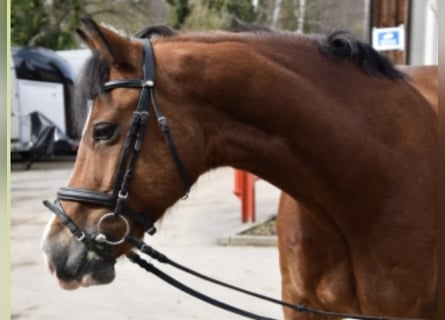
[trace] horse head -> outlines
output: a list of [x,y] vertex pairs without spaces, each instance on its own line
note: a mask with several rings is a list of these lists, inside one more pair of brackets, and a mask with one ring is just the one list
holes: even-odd
[[[85,125],[73,171],[66,187],[59,190],[57,201],[45,204],[56,214],[47,225],[42,245],[50,270],[55,273],[62,287],[68,289],[74,289],[80,286],[109,283],[115,278],[114,264],[116,258],[128,252],[131,248],[124,240],[129,235],[141,237],[145,231],[154,233],[153,223],[176,201],[187,192],[191,182],[196,179],[199,165],[199,158],[196,153],[199,143],[194,144],[194,149],[186,148],[185,142],[193,132],[186,115],[182,112],[177,104],[186,102],[167,99],[160,90],[158,96],[162,110],[158,106],[154,91],[166,85],[161,78],[155,80],[154,61],[157,57],[148,40],[130,40],[88,19],[82,19],[84,28],[76,31],[93,53],[79,82],[78,97],[81,104],[90,102],[89,114]],[[176,98],[170,92],[169,97]]]

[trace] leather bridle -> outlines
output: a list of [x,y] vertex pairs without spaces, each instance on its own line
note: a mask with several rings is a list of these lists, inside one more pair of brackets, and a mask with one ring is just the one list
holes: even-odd
[[[148,234],[153,235],[156,231],[153,221],[145,214],[140,213],[128,205],[129,189],[147,125],[150,114],[149,110],[151,106],[177,168],[180,177],[184,185],[184,194],[188,194],[190,187],[190,181],[171,135],[167,120],[161,112],[155,97],[155,72],[154,57],[151,42],[147,39],[143,39],[144,52],[143,69],[143,79],[115,80],[106,82],[102,88],[104,93],[117,88],[130,88],[141,89],[131,125],[125,139],[118,170],[116,176],[113,190],[111,194],[88,189],[65,187],[60,188],[57,193],[57,198],[54,203],[45,200],[43,204],[59,217],[64,225],[68,228],[78,241],[82,242],[96,251],[102,252],[104,243],[113,246],[122,244],[130,233],[130,225],[126,217],[129,217]],[[66,200],[95,205],[113,209],[113,211],[104,215],[100,218],[96,227],[96,232],[89,234],[76,224],[65,212],[60,200]],[[125,227],[125,232],[120,240],[111,240],[103,233],[102,226],[104,221],[113,218],[120,218]]]

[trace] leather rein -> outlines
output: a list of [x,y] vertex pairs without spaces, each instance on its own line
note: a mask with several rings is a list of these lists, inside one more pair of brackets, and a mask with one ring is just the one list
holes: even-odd
[[[89,250],[92,250],[105,260],[115,260],[111,256],[111,247],[128,242],[143,253],[158,261],[172,266],[206,281],[273,303],[301,312],[320,316],[369,320],[403,320],[402,318],[371,316],[329,312],[310,308],[300,304],[295,304],[275,299],[225,283],[202,274],[173,261],[166,256],[130,234],[130,226],[126,216],[128,216],[148,234],[153,235],[156,231],[153,221],[144,214],[139,212],[127,204],[129,189],[138,155],[141,149],[145,131],[150,113],[148,108],[151,106],[176,165],[180,177],[184,185],[184,192],[187,197],[190,187],[190,181],[185,168],[180,158],[166,119],[161,112],[155,97],[155,74],[153,50],[149,40],[144,38],[143,43],[144,51],[143,80],[116,80],[106,82],[103,86],[103,92],[107,92],[116,88],[133,88],[141,90],[130,128],[126,136],[113,191],[111,194],[88,189],[65,187],[60,188],[57,193],[57,198],[53,203],[47,200],[43,201],[44,205],[53,212],[70,231],[77,240],[85,244]],[[136,252],[130,252],[127,256],[130,260],[167,283],[203,301],[228,311],[250,319],[263,320],[275,320],[268,317],[261,316],[214,299],[187,286],[166,274],[142,258]],[[89,234],[74,222],[65,212],[60,200],[73,201],[110,208],[114,212],[107,213],[100,218],[96,227],[96,232]],[[125,227],[125,231],[120,240],[110,240],[102,230],[102,225],[106,219],[119,218]],[[404,320],[423,320],[405,318]]]

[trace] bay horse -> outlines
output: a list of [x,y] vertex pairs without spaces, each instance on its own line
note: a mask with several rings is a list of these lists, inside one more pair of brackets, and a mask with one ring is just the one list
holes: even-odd
[[[169,34],[144,41],[126,38],[88,19],[83,19],[83,28],[77,32],[95,54],[87,63],[78,96],[85,102],[92,101],[73,171],[66,187],[60,189],[55,203],[44,202],[56,215],[47,224],[42,243],[48,266],[65,290],[113,281],[115,259],[131,250],[132,246],[123,240],[126,236],[143,237],[144,230],[154,233],[153,224],[183,195],[202,173],[220,166],[230,166],[251,172],[277,186],[315,212],[332,233],[326,252],[346,250],[351,258],[337,266],[336,271],[354,266],[358,278],[347,278],[357,296],[370,294],[365,304],[357,304],[355,299],[337,303],[336,293],[342,284],[324,288],[325,310],[348,311],[371,315],[436,318],[437,290],[436,240],[437,128],[435,113],[427,108],[425,99],[409,85],[402,73],[370,47],[343,33],[312,37],[281,32],[247,33],[189,33]],[[357,281],[366,276],[369,282]]]
[[[373,282],[375,275],[361,274],[355,270],[356,266],[352,263],[353,259],[346,247],[341,245],[342,242],[330,220],[322,219],[311,207],[297,201],[284,191],[280,196],[276,223],[277,225],[278,245],[280,256],[280,265],[282,281],[282,298],[286,301],[299,302],[319,308],[343,307],[345,311],[358,311],[360,305],[368,304],[377,291],[380,295],[380,288],[360,293],[356,292],[357,283]],[[408,76],[407,80],[420,92],[429,103],[434,112],[438,113],[438,66],[396,66]],[[426,279],[420,274],[405,274],[408,280],[421,286]],[[301,315],[288,308],[282,308],[286,319],[301,319]],[[431,252],[417,253],[419,259],[431,259]],[[410,234],[400,234],[409,244],[412,240]],[[364,257],[363,263],[372,256]],[[399,294],[402,299],[404,294],[402,290]],[[430,279],[431,283],[435,284],[435,279]],[[330,297],[335,297],[335,301],[330,300]],[[355,239],[347,239],[352,243]],[[391,301],[395,308],[399,308]],[[402,258],[399,263],[403,262]]]

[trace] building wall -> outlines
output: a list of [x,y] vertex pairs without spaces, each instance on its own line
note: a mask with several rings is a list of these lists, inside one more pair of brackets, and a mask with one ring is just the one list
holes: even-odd
[[438,11],[438,0],[412,0],[411,6],[410,51],[409,63],[413,65],[425,65],[438,64],[438,23],[437,19]]

